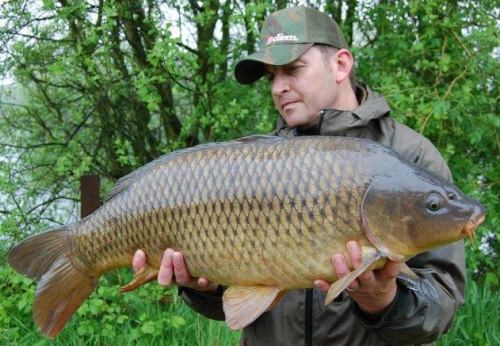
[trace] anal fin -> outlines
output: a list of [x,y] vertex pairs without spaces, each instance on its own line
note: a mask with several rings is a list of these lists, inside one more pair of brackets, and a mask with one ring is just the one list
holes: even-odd
[[266,311],[269,311],[273,309],[281,300],[287,291],[283,290],[284,291],[280,291],[271,304],[267,309]]
[[267,310],[273,307],[279,300],[283,294],[282,290],[278,287],[266,286],[231,286],[224,292],[223,301],[223,307],[227,325],[234,330],[243,328],[251,323]]
[[133,280],[127,284],[120,288],[120,292],[128,292],[136,289],[142,285],[153,280],[157,278],[158,272],[159,270],[152,267],[147,264],[135,274]]

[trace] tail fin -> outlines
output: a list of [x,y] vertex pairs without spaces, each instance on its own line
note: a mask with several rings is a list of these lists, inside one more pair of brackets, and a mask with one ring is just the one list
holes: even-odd
[[43,334],[51,338],[56,337],[60,332],[76,310],[97,286],[98,278],[94,278],[80,271],[74,267],[69,257],[68,248],[68,234],[72,226],[65,226],[61,228],[50,230],[46,232],[29,237],[13,248],[9,254],[9,263],[18,272],[38,281],[33,309],[34,319]]

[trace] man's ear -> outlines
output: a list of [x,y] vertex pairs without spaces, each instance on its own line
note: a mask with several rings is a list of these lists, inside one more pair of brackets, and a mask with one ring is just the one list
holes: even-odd
[[341,49],[336,52],[337,62],[337,71],[336,80],[338,84],[347,79],[348,79],[354,63],[354,59],[352,55],[349,50],[345,49]]

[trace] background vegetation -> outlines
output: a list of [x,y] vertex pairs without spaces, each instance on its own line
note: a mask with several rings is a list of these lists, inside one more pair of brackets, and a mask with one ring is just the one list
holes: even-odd
[[[0,321],[2,343],[46,344],[31,322],[32,283],[13,273],[5,263],[5,254],[13,244],[28,235],[78,219],[79,177],[84,174],[98,174],[104,179],[102,195],[108,191],[116,179],[162,154],[181,147],[271,131],[276,119],[265,80],[246,87],[237,84],[231,72],[236,61],[257,48],[260,23],[269,12],[299,3],[295,1],[247,0],[166,1],[148,0],[46,0],[38,1],[4,0],[0,8],[0,107]],[[431,139],[448,161],[457,184],[468,194],[482,201],[488,209],[487,221],[478,232],[479,247],[467,246],[467,261],[470,278],[467,304],[461,311],[452,332],[441,339],[442,344],[499,345],[498,257],[500,240],[495,227],[499,224],[500,142],[499,138],[498,93],[500,47],[498,33],[500,11],[496,1],[392,0],[329,0],[304,3],[325,10],[341,23],[356,58],[358,78],[386,96],[395,117]],[[132,294],[119,296],[117,287],[130,275],[123,272],[106,276],[99,289],[81,309],[57,342],[61,344],[133,344],[140,341],[170,344],[234,344],[238,336],[218,323],[204,320],[179,303],[172,291],[149,285]]]

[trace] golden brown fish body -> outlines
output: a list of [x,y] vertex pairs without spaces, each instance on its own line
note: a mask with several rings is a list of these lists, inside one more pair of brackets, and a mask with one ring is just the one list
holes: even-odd
[[[365,269],[384,257],[403,260],[434,247],[446,244],[471,234],[484,217],[481,205],[463,196],[456,187],[417,168],[374,142],[356,139],[328,137],[299,138],[287,140],[274,137],[261,138],[200,146],[170,154],[147,165],[120,180],[106,203],[97,211],[77,224],[47,232],[44,240],[38,235],[28,239],[12,250],[9,260],[18,271],[40,280],[35,305],[35,317],[43,332],[50,336],[57,335],[71,315],[94,288],[100,275],[113,268],[129,265],[136,249],[143,249],[148,257],[149,267],[127,289],[134,288],[156,275],[164,250],[169,247],[183,252],[190,273],[195,277],[202,276],[230,288],[225,293],[224,306],[229,325],[238,328],[250,323],[276,299],[283,290],[312,287],[315,279],[336,280],[331,261],[333,252],[343,252],[346,241],[357,240],[364,246],[366,262]],[[54,296],[53,289],[62,280],[85,281],[74,289],[70,301],[78,301],[59,310],[61,296]],[[248,307],[256,317],[240,319],[249,312],[236,311],[234,306],[248,300]],[[60,254],[47,258],[35,254],[41,246]],[[261,306],[256,312],[253,305]]]
[[245,285],[260,284],[275,285],[285,288],[311,287],[314,279],[322,277],[334,280],[330,258],[333,250],[343,248],[346,240],[363,238],[359,208],[369,179],[369,167],[363,167],[363,161],[348,159],[355,153],[341,141],[317,142],[292,141],[270,140],[245,145],[233,144],[192,151],[172,158],[143,174],[138,174],[125,182],[126,188],[90,217],[76,227],[73,239],[77,260],[82,262],[81,268],[96,276],[113,267],[130,265],[133,253],[140,247],[148,254],[148,260],[158,267],[165,248],[172,247],[185,253],[190,272],[195,276],[204,276],[223,285]]

